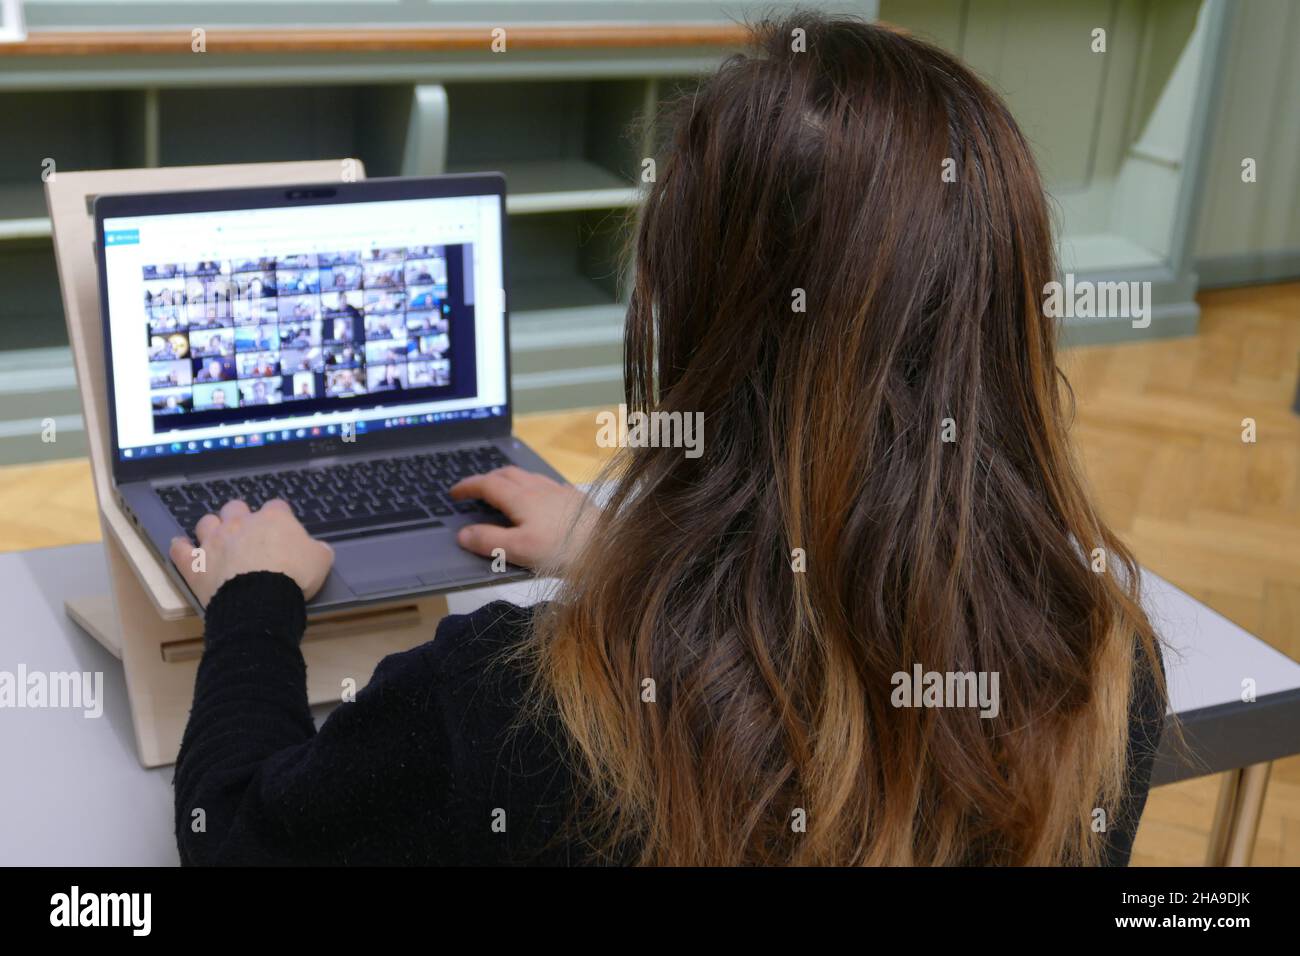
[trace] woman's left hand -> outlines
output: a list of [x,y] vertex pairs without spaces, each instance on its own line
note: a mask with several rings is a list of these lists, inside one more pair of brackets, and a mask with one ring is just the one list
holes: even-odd
[[298,584],[307,600],[318,592],[328,575],[334,559],[333,548],[310,537],[285,501],[275,498],[253,513],[244,501],[232,500],[221,508],[220,515],[208,514],[199,521],[195,530],[199,554],[188,537],[177,537],[171,541],[170,556],[204,608],[222,584],[240,574],[257,571],[272,571],[286,574]]

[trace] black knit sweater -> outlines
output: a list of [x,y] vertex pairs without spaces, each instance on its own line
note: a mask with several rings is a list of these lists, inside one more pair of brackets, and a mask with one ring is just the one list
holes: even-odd
[[[564,841],[574,802],[573,780],[565,762],[561,728],[519,721],[527,677],[505,654],[529,631],[532,611],[497,601],[469,615],[450,615],[438,625],[436,640],[384,659],[354,701],[341,703],[317,731],[307,702],[305,666],[299,644],[306,623],[300,588],[284,574],[260,572],[238,576],[221,587],[207,607],[205,649],[175,773],[176,834],[183,864],[575,864],[588,862],[579,848]],[[1153,754],[1163,718],[1149,689],[1137,695],[1131,724],[1129,797],[1110,823],[1111,863],[1125,865],[1146,796]]]

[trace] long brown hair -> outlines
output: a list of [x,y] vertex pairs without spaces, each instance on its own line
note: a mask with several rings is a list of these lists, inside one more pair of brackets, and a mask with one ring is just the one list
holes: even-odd
[[[1098,862],[1103,848],[1093,808],[1113,815],[1124,786],[1126,727],[1136,659],[1155,670],[1156,642],[1137,596],[1137,565],[1092,507],[1067,444],[1068,397],[1055,361],[1056,328],[1041,303],[1056,266],[1044,192],[1028,146],[1001,100],[954,57],[909,36],[852,19],[801,13],[757,26],[754,52],[736,56],[676,106],[639,223],[625,347],[626,400],[630,411],[704,413],[704,455],[694,459],[678,449],[625,448],[608,473],[613,496],[527,647],[540,694],[568,735],[584,808],[579,824],[596,855],[651,864],[1037,864]],[[924,670],[1000,675],[1000,713],[988,720],[972,708],[893,706],[894,674]]]

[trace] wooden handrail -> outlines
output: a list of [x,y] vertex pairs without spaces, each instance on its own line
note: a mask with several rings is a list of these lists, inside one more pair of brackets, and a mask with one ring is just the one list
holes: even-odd
[[[255,30],[214,28],[205,31],[205,47],[208,54],[280,54],[386,52],[491,51],[494,26],[437,29],[424,27],[399,28],[323,29],[264,28]],[[680,24],[676,25],[564,26],[505,26],[507,50],[579,49],[614,49],[744,45],[749,39],[749,30],[740,24]],[[32,31],[22,43],[0,43],[0,57],[54,57],[58,56],[187,54],[192,52],[192,33],[188,28],[129,31]]]

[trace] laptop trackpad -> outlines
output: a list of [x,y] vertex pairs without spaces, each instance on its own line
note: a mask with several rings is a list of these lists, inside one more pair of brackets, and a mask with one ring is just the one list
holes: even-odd
[[462,550],[449,533],[432,534],[424,530],[369,539],[358,539],[335,544],[335,570],[355,593],[361,596],[399,590],[414,591],[476,576],[490,577],[490,562]]

